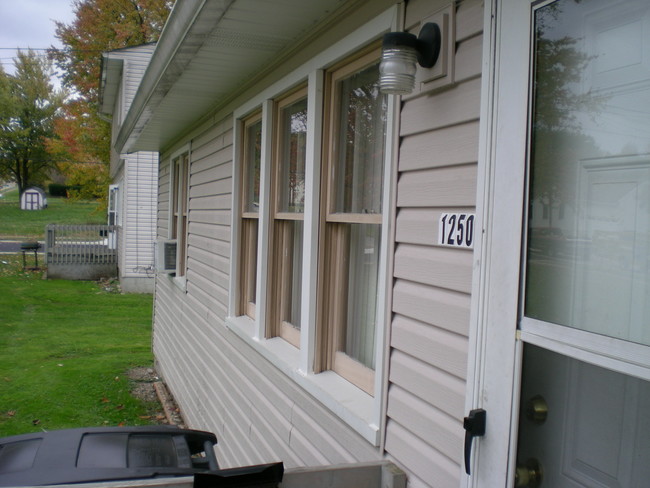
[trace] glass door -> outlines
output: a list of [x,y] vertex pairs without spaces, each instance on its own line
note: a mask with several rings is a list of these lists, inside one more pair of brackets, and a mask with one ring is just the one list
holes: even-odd
[[650,311],[650,4],[645,0],[558,0],[533,6],[531,117],[528,158],[527,233],[522,284],[520,335],[523,342],[523,364],[515,477],[515,486],[581,487],[594,486],[604,487],[643,486],[650,476]]
[[484,83],[489,117],[485,117],[481,198],[484,236],[475,251],[484,264],[479,272],[475,309],[478,325],[472,341],[477,360],[471,372],[468,407],[486,409],[486,434],[475,442],[467,486],[596,487],[645,487],[650,476],[650,222],[650,3],[646,0],[497,0],[486,4],[488,22],[484,38],[490,45],[492,71],[484,74]]

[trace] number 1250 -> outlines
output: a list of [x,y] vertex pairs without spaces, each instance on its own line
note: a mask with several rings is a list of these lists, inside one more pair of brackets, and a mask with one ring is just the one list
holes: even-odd
[[455,213],[443,213],[440,218],[439,223],[439,232],[438,243],[441,245],[468,248],[473,248],[474,225],[475,214]]

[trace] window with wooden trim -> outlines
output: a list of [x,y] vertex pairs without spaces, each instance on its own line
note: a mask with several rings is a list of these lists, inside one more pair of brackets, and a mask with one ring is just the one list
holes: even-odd
[[271,272],[269,274],[269,307],[267,336],[280,336],[296,347],[300,345],[303,242],[304,223],[305,179],[307,124],[307,91],[306,87],[282,99],[276,104],[273,172],[272,176],[271,235],[272,245],[270,259]]
[[[234,312],[228,323],[254,346],[266,349],[305,374],[306,388],[320,396],[321,388],[313,386],[332,376],[318,373],[333,371],[343,380],[359,387],[354,409],[376,394],[375,385],[379,384],[375,371],[382,356],[381,338],[385,316],[387,240],[383,202],[391,188],[384,183],[387,157],[388,97],[379,93],[379,48],[366,50],[329,70],[309,73],[309,83],[323,86],[322,90],[306,85],[273,99],[258,97],[263,109],[254,115],[239,118],[236,159],[239,163],[237,257],[232,269],[237,278],[231,305]],[[334,392],[326,402],[341,396]]]
[[240,279],[239,314],[255,318],[256,309],[257,267],[260,194],[261,147],[262,133],[262,127],[261,112],[244,121],[243,140],[243,147],[241,217],[240,260]]
[[172,187],[171,210],[171,227],[170,238],[176,240],[176,277],[185,276],[186,266],[188,211],[189,164],[189,154],[185,153],[172,161]]
[[332,369],[370,394],[374,394],[374,383],[378,298],[378,280],[382,226],[382,202],[386,131],[386,96],[379,92],[378,52],[372,52],[328,73],[326,80],[326,102],[321,223],[322,246],[320,260],[321,290],[319,312],[319,326],[321,343],[319,361],[321,370]]

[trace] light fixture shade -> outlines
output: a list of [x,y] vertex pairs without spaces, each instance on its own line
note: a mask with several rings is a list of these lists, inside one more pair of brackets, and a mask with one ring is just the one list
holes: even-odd
[[380,73],[380,89],[383,93],[401,95],[412,92],[415,84],[415,79],[417,56],[417,39],[415,35],[404,32],[392,32],[384,35],[382,46],[382,56],[379,69]]
[[410,93],[414,90],[417,55],[415,48],[406,47],[399,49],[384,49],[382,53],[382,57],[379,69],[380,73],[380,89],[383,93],[401,95]]
[[437,61],[441,45],[441,33],[438,25],[434,23],[427,23],[422,27],[419,37],[406,32],[392,32],[384,35],[382,45],[382,56],[380,66],[380,89],[383,93],[401,95],[408,94],[413,91],[415,84],[416,62],[427,69],[433,67]]

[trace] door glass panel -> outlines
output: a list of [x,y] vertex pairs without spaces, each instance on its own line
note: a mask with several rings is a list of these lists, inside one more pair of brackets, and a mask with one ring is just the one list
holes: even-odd
[[[529,468],[537,463],[542,469],[541,488],[609,487],[614,488],[647,486],[650,475],[650,382],[612,371],[534,346],[525,344],[517,461],[519,482],[525,479]],[[535,486],[523,483],[515,486]]]
[[529,317],[650,346],[650,4],[645,0],[613,1],[609,0],[558,0],[535,11],[534,92],[528,219],[528,238],[524,314]]

